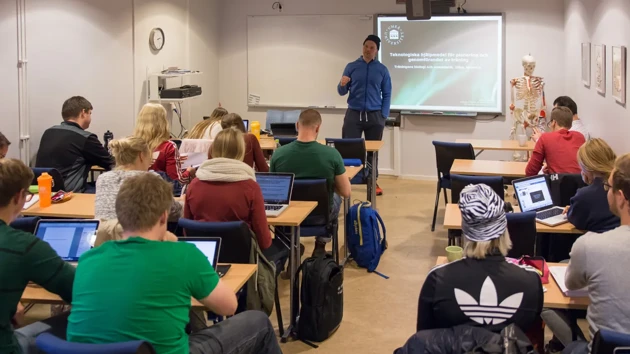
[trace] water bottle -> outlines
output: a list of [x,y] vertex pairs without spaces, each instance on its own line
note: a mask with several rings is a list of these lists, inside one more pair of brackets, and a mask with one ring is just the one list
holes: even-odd
[[260,122],[258,121],[252,121],[251,124],[251,133],[256,136],[259,141],[260,139]]
[[38,185],[39,205],[42,208],[49,207],[51,204],[52,181],[52,177],[48,173],[44,172],[37,178]]
[[110,141],[114,139],[114,137],[113,133],[108,130],[104,134],[103,141],[104,139],[104,146],[106,150],[108,149],[108,145]]

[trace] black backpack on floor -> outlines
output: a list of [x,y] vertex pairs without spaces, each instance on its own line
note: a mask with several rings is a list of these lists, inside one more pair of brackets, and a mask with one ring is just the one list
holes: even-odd
[[330,254],[323,257],[315,257],[307,258],[298,269],[298,274],[303,271],[301,286],[301,306],[298,325],[298,338],[302,340],[320,342],[326,340],[339,328],[343,315],[343,268],[336,263]]

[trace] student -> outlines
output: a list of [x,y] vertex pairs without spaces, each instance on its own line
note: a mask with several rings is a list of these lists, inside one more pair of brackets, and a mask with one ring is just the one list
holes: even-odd
[[568,219],[577,229],[587,231],[602,233],[619,227],[620,223],[619,218],[612,213],[608,206],[607,193],[604,188],[605,180],[606,182],[614,166],[616,156],[614,152],[604,140],[597,138],[593,138],[582,145],[578,151],[577,159],[582,171],[582,177],[584,181],[588,186],[579,189],[574,197],[571,198],[570,205],[566,210]]
[[531,328],[541,313],[543,302],[543,291],[540,278],[535,271],[529,271],[506,261],[505,257],[512,246],[510,237],[506,230],[507,226],[503,200],[487,185],[479,184],[465,187],[460,196],[459,206],[462,216],[462,232],[467,241],[464,252],[466,258],[436,267],[428,275],[420,292],[417,317],[417,331],[440,328],[449,328],[460,325],[482,326],[497,333],[513,322],[525,331]]
[[35,335],[40,334],[28,326],[14,333],[13,328],[23,314],[24,309],[19,302],[27,283],[31,281],[56,294],[69,304],[72,299],[72,291],[75,274],[75,268],[62,260],[47,242],[41,240],[32,234],[13,229],[9,224],[16,219],[21,212],[25,202],[33,196],[27,191],[33,178],[33,173],[30,168],[20,161],[15,159],[1,159],[0,164],[0,281],[2,289],[0,293],[0,353],[22,353],[34,348]]
[[[116,161],[116,167],[113,171],[106,172],[100,175],[96,183],[95,218],[102,221],[99,227],[97,238],[94,246],[98,246],[108,240],[113,240],[120,239],[122,231],[117,221],[115,209],[115,203],[117,195],[121,185],[127,178],[145,173],[149,168],[151,164],[151,152],[145,141],[137,137],[131,137],[110,141],[109,148]],[[178,202],[173,199],[169,215],[169,222],[176,222],[182,215],[183,206]]]
[[[258,139],[252,134],[247,133],[242,119],[240,115],[233,113],[223,116],[221,123],[222,129],[226,129],[233,127],[242,132],[245,142],[245,154],[243,160],[246,164],[256,169],[257,172],[269,172],[269,167],[265,159]],[[213,157],[209,154],[209,158]]]
[[[318,135],[322,122],[320,113],[313,109],[307,109],[301,113],[297,124],[298,136],[296,141],[278,148],[271,157],[270,172],[281,172],[294,173],[296,179],[310,179],[323,178],[327,179],[331,212],[330,216],[333,223],[333,232],[337,232],[338,224],[338,218],[341,202],[340,196],[348,198],[351,192],[351,185],[340,153],[335,149],[317,142]],[[327,237],[317,237],[313,256],[324,254],[326,245],[331,239],[332,234]]]
[[96,135],[87,131],[91,123],[93,106],[89,101],[80,96],[75,96],[66,100],[62,107],[62,114],[63,122],[46,130],[42,136],[36,158],[36,167],[55,168],[62,174],[66,191],[83,192],[93,192],[93,186],[89,187],[86,183],[88,175],[92,166],[97,165],[108,171],[113,164],[113,160],[107,151],[99,141]]
[[[582,133],[586,140],[590,140],[590,135],[588,131],[583,123],[579,118],[577,105],[574,100],[567,96],[560,96],[553,101],[554,107],[566,107],[570,109],[573,114],[573,118],[572,125],[570,131],[574,131]],[[534,133],[531,138],[535,141],[537,141],[543,132],[540,131],[536,128],[534,128]]]
[[256,311],[243,312],[220,323],[187,336],[184,329],[188,322],[192,296],[216,314],[223,316],[233,315],[237,306],[236,296],[230,286],[221,281],[204,254],[191,244],[182,242],[165,242],[168,214],[172,204],[172,193],[170,185],[154,174],[146,173],[125,180],[120,188],[116,202],[116,215],[124,230],[123,240],[108,242],[83,254],[75,277],[73,305],[68,321],[67,337],[70,342],[95,343],[110,343],[134,340],[144,340],[150,342],[158,353],[215,353],[219,352],[242,353],[281,353],[271,323],[264,313]]
[[217,134],[222,130],[221,123],[222,117],[229,113],[227,110],[221,107],[216,107],[209,118],[202,121],[196,124],[193,128],[190,133],[187,137],[189,139],[215,139]]
[[143,106],[137,117],[133,135],[142,139],[148,144],[149,148],[153,153],[152,156],[155,160],[151,166],[150,169],[166,176],[169,182],[173,182],[174,191],[177,196],[181,193],[181,186],[189,183],[191,177],[190,173],[192,168],[183,171],[181,167],[181,162],[179,152],[176,144],[170,140],[170,130],[169,125],[166,119],[166,111],[161,104],[148,103]]
[[543,172],[548,174],[561,173],[580,173],[581,169],[577,162],[577,152],[580,147],[585,141],[584,136],[578,132],[570,131],[572,124],[573,114],[569,108],[563,107],[557,107],[552,110],[549,125],[553,132],[542,134],[537,142],[534,150],[525,170],[527,176],[537,175],[543,166],[543,162],[546,162],[546,168]]
[[[625,154],[616,160],[613,171],[604,185],[610,210],[621,219],[621,226],[604,234],[588,233],[579,238],[573,245],[570,261],[565,276],[565,285],[570,290],[588,288],[590,304],[586,313],[591,339],[599,329],[606,329],[630,335],[630,293],[626,282],[627,270],[630,266],[630,209],[630,154]],[[562,316],[558,322],[544,318],[550,329],[566,347],[564,353],[587,354],[590,350],[590,343],[586,342],[578,326],[573,326]],[[570,343],[577,336],[578,341]],[[554,312],[545,311],[547,315]]]
[[2,159],[6,157],[7,156],[9,147],[11,143],[0,131],[0,159]]

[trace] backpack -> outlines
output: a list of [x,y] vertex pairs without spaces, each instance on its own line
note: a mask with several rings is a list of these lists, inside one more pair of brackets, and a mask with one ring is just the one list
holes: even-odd
[[[381,256],[387,247],[386,238],[386,229],[380,216],[377,211],[371,208],[371,203],[367,202],[361,202],[350,207],[346,221],[346,232],[348,245],[351,256],[360,267],[367,268],[368,272],[374,272],[378,265]],[[381,236],[379,225],[383,230],[383,235]]]
[[296,278],[302,270],[301,294],[300,292],[301,304],[298,325],[298,338],[307,341],[321,342],[327,339],[339,328],[343,315],[343,268],[336,263],[330,254],[323,257],[312,257],[305,260],[300,267]]

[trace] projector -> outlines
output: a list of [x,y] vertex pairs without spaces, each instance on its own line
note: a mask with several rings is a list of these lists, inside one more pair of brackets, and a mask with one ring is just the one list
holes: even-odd
[[450,11],[450,7],[454,7],[456,5],[455,0],[406,0],[406,12],[408,20],[423,20],[430,19],[432,14],[448,14]]

